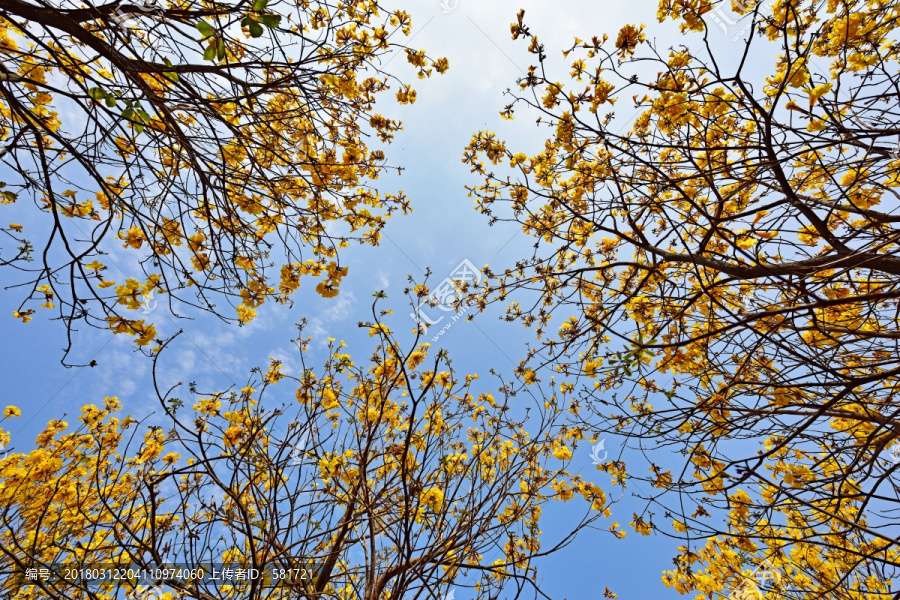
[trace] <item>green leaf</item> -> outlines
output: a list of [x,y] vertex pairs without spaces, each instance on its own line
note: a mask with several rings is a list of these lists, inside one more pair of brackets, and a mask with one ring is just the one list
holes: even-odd
[[254,38],[258,38],[262,36],[264,32],[263,28],[256,20],[251,20],[248,26],[250,34]]
[[134,130],[139,134],[143,132],[144,128],[143,124],[138,123],[134,123],[133,126]]
[[212,26],[204,20],[200,20],[196,25],[197,30],[200,32],[204,39],[213,36],[215,32]]
[[264,10],[268,3],[268,0],[254,0],[251,9],[258,12]]
[[138,115],[144,123],[149,123],[152,119],[150,114],[143,110],[138,110],[137,113]]
[[116,106],[116,97],[112,94],[107,94],[105,100],[105,104],[109,107],[111,108]]
[[[178,83],[179,78],[176,72],[163,72],[163,76],[165,77],[174,83]],[[163,61],[166,66],[172,67],[173,65],[171,61],[167,57],[163,57]]]
[[204,53],[203,58],[205,60],[214,60],[216,55],[216,49],[215,45],[210,45],[212,46],[207,47]]
[[133,109],[129,108],[122,112],[122,116],[125,120],[132,121],[134,113]]
[[266,26],[272,29],[276,28],[279,24],[281,19],[281,15],[260,15],[256,19]]
[[226,55],[226,49],[225,44],[223,39],[219,39],[217,43],[217,52],[216,57],[220,60],[224,59]]
[[88,90],[88,95],[92,98],[99,101],[106,97],[106,91],[99,87],[93,87]]

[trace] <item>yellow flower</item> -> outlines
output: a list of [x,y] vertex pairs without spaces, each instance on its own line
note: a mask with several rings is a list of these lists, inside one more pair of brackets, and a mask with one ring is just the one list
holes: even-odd
[[527,161],[529,157],[525,153],[519,152],[512,157],[510,161],[510,166],[514,167]]
[[116,396],[104,398],[104,402],[105,410],[110,413],[116,412],[121,409],[121,404]]
[[435,511],[440,509],[444,500],[444,495],[443,491],[436,487],[432,487],[422,491],[420,498],[420,504]]
[[634,518],[629,524],[635,529],[635,531],[645,536],[649,536],[652,531],[652,526],[641,517],[636,514],[633,514]]
[[611,533],[618,539],[622,539],[626,537],[626,532],[618,529],[619,523],[614,521],[612,525],[608,528]]
[[251,322],[256,316],[256,312],[255,309],[248,307],[241,303],[236,309],[239,321],[242,324]]
[[416,91],[412,89],[409,85],[405,85],[400,88],[396,95],[397,101],[402,104],[411,104],[415,102],[417,96]]
[[812,119],[806,128],[808,130],[806,131],[815,132],[825,129],[826,125],[824,121],[818,119]]
[[285,375],[280,372],[281,364],[280,362],[274,359],[270,358],[271,364],[269,371],[266,373],[265,378],[268,383],[274,384],[281,380]]
[[572,457],[572,453],[571,449],[564,445],[561,444],[555,448],[553,452],[553,456],[560,460],[567,460]]
[[28,323],[31,319],[30,315],[31,315],[35,312],[30,309],[23,311],[14,311],[13,314],[15,318],[21,319],[23,323]]
[[240,425],[233,425],[226,429],[223,435],[224,442],[226,447],[233,447],[242,444],[244,432]]
[[623,57],[627,54],[633,54],[637,45],[645,41],[646,35],[643,33],[644,25],[639,28],[629,24],[623,27],[619,33],[615,45],[619,52],[619,56]]
[[4,417],[17,417],[21,416],[21,410],[17,407],[12,405],[8,405],[5,409],[3,413]]
[[826,83],[816,86],[808,91],[809,97],[809,103],[810,109],[818,102],[819,98],[829,92],[832,88],[832,83]]
[[323,396],[322,406],[327,410],[335,408],[339,406],[339,403],[335,394],[333,390],[327,389],[323,392],[322,398]]
[[410,354],[407,361],[407,365],[409,369],[414,369],[425,360],[425,355],[421,352],[417,351]]
[[201,399],[193,405],[193,408],[202,414],[216,414],[221,407],[221,401],[216,398],[210,398],[208,399]]
[[158,430],[148,432],[145,436],[145,442],[143,450],[138,459],[139,464],[147,461],[156,459],[160,454],[163,449],[164,443],[164,435]]
[[338,295],[339,291],[338,289],[325,283],[326,282],[321,282],[317,284],[315,290],[321,295],[326,298],[332,298]]
[[12,229],[18,232],[20,232],[24,229],[21,225],[14,223],[10,223],[9,226]]
[[137,227],[133,227],[126,232],[117,234],[117,237],[126,241],[126,243],[122,246],[126,248],[131,247],[137,249],[141,248],[144,240],[146,239],[142,230]]
[[370,328],[369,333],[369,337],[373,337],[377,332],[382,332],[386,335],[390,335],[392,331],[383,324],[380,323]]

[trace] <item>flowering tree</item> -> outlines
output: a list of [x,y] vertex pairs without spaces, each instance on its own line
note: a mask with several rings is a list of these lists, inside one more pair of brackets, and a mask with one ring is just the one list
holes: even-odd
[[[508,302],[507,319],[535,327],[541,343],[521,371],[533,381],[543,361],[589,386],[569,390],[572,411],[584,417],[583,426],[627,435],[634,446],[649,449],[650,477],[629,472],[623,459],[603,466],[621,483],[643,478],[658,490],[632,524],[641,534],[665,529],[688,540],[664,583],[705,598],[728,597],[763,556],[781,573],[750,593],[776,590],[778,598],[897,598],[898,548],[891,515],[900,507],[897,485],[900,452],[888,453],[900,435],[897,387],[900,372],[898,214],[900,107],[896,2],[786,0],[730,4],[736,14],[723,21],[726,5],[705,0],[662,0],[658,19],[675,21],[697,43],[662,51],[646,39],[643,26],[627,25],[615,36],[578,40],[562,54],[573,61],[567,84],[551,74],[544,47],[520,14],[511,35],[527,42],[535,60],[503,116],[527,106],[549,130],[543,149],[533,154],[510,148],[492,132],[476,133],[463,158],[484,181],[469,190],[491,222],[512,219],[540,241],[533,255],[491,278],[479,296],[480,303]],[[747,39],[726,49],[720,26],[744,20]],[[683,449],[688,461],[673,472],[660,447]],[[672,529],[651,518],[661,509],[675,520]],[[621,105],[638,111],[633,121],[620,124]],[[775,61],[758,77],[759,59],[770,51]],[[717,535],[698,553],[694,539]],[[727,527],[714,522],[725,513]]]
[[[0,227],[0,263],[9,285],[25,291],[15,317],[29,322],[37,306],[55,310],[69,330],[79,321],[131,335],[140,347],[149,347],[158,335],[149,319],[128,317],[156,294],[173,312],[191,307],[246,324],[265,300],[287,302],[305,275],[318,278],[317,292],[334,297],[346,271],[336,252],[352,241],[376,245],[387,216],[410,208],[405,195],[378,192],[370,183],[390,167],[378,142],[388,144],[402,124],[375,112],[376,99],[393,88],[400,103],[415,102],[416,92],[379,67],[387,52],[403,52],[422,78],[447,69],[447,59],[429,60],[424,52],[407,48],[395,40],[411,31],[408,13],[386,10],[374,0],[321,1],[263,0],[207,5],[148,0],[141,4],[113,2],[92,6],[66,0],[54,2],[1,1],[0,9],[0,204],[34,203],[36,211],[16,212],[24,220]],[[216,304],[224,299],[236,308],[226,310]]]
[[[451,587],[471,588],[478,599],[539,595],[538,559],[563,547],[577,531],[608,512],[610,504],[601,488],[566,471],[572,448],[584,434],[559,423],[560,408],[552,397],[534,404],[528,412],[513,407],[514,386],[501,381],[496,396],[480,385],[477,375],[458,376],[443,353],[431,357],[427,343],[403,353],[378,319],[365,325],[380,342],[368,366],[357,366],[343,344],[329,344],[329,357],[319,372],[306,363],[306,339],[297,338],[303,371],[297,379],[284,374],[276,361],[244,389],[213,393],[192,392],[192,403],[160,392],[166,426],[145,428],[132,419],[113,416],[120,406],[114,397],[82,409],[80,429],[67,433],[67,423],[51,421],[29,454],[10,453],[0,464],[0,567],[4,596],[18,598],[110,598],[134,593],[135,580],[110,581],[28,580],[28,568],[144,567],[225,563],[261,572],[302,567],[313,576],[284,581],[261,577],[253,581],[174,580],[161,587],[164,598],[351,598],[368,599],[440,597]],[[543,506],[552,500],[583,502],[568,534],[554,534],[549,544],[539,527]],[[290,381],[296,386],[295,401],[274,409],[267,398]]]

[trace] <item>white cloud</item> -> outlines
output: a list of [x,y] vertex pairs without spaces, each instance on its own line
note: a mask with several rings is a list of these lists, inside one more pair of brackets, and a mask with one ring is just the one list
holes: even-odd
[[[282,362],[281,372],[287,375],[298,376],[302,373],[302,369],[297,359],[297,350],[291,347],[283,346],[270,351],[267,357]],[[261,367],[264,365],[258,365]]]
[[340,337],[331,333],[336,330],[336,325],[340,326],[340,330],[345,330],[346,326],[342,324],[351,314],[356,302],[354,294],[349,291],[342,291],[335,301],[334,299],[331,305],[316,316],[309,320],[309,333],[313,336],[314,340],[324,345],[327,344],[327,337]]

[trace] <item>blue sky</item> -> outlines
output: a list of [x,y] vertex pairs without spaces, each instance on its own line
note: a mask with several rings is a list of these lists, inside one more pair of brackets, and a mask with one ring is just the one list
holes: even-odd
[[[421,282],[424,268],[433,270],[432,285],[450,274],[464,259],[499,270],[529,253],[534,242],[511,223],[489,227],[486,218],[475,212],[463,186],[480,183],[459,160],[473,132],[490,128],[520,150],[533,152],[542,145],[545,132],[534,127],[534,118],[522,112],[514,122],[501,120],[498,113],[509,100],[502,95],[530,63],[524,44],[510,40],[509,27],[519,8],[525,8],[527,21],[555,59],[560,79],[569,71],[558,52],[578,37],[607,34],[612,38],[624,23],[646,23],[647,33],[662,48],[685,41],[672,23],[657,24],[655,0],[593,2],[528,0],[483,2],[444,0],[446,13],[438,1],[391,2],[413,16],[412,48],[426,47],[430,56],[448,56],[450,71],[420,82],[400,55],[390,67],[416,86],[418,98],[414,106],[381,106],[378,110],[404,121],[404,129],[387,150],[390,163],[405,166],[402,176],[387,176],[377,182],[385,193],[402,188],[413,204],[414,213],[390,220],[380,247],[351,247],[342,252],[342,263],[350,267],[338,298],[322,300],[308,284],[301,288],[292,309],[271,304],[259,307],[257,320],[242,329],[207,317],[176,323],[159,310],[161,331],[186,330],[161,361],[161,374],[166,383],[197,381],[201,389],[243,386],[251,367],[265,365],[270,356],[284,361],[286,372],[296,368],[296,354],[289,340],[296,334],[292,325],[304,316],[310,321],[309,331],[321,341],[313,343],[313,359],[320,364],[325,356],[321,343],[329,336],[346,340],[357,357],[367,356],[373,342],[355,324],[369,318],[373,291],[385,290],[395,314],[388,326],[412,340],[411,308],[402,293],[409,274]],[[104,396],[118,395],[127,413],[145,415],[157,408],[149,384],[149,361],[134,352],[129,338],[87,328],[77,334],[73,362],[99,361],[97,369],[64,369],[59,362],[65,339],[59,323],[43,320],[40,315],[26,326],[11,318],[0,319],[0,354],[4,377],[4,403],[21,407],[23,416],[11,424],[12,448],[27,452],[36,434],[49,419],[77,414],[83,404],[100,403]],[[642,505],[626,496],[613,517],[630,533],[620,542],[604,529],[586,531],[567,549],[544,562],[540,572],[546,592],[554,599],[600,598],[606,585],[622,598],[678,597],[659,582],[662,570],[669,568],[679,543],[659,535],[643,538],[626,525]],[[458,322],[433,345],[448,348],[459,373],[480,373],[487,387],[490,367],[509,376],[534,332],[498,319],[494,309],[471,322]],[[608,476],[594,470],[587,447],[576,458],[574,468],[616,497]],[[566,529],[566,505],[549,510],[543,529],[549,540]],[[20,297],[13,291],[0,294],[0,314],[11,315]],[[722,33],[723,60],[744,46],[731,43]],[[615,439],[607,438],[606,448],[613,454],[621,450]],[[623,103],[620,117],[628,117],[628,103]],[[290,394],[293,390],[276,388],[276,394]]]

